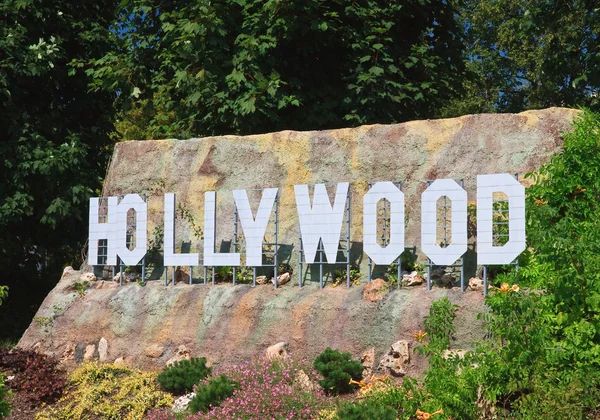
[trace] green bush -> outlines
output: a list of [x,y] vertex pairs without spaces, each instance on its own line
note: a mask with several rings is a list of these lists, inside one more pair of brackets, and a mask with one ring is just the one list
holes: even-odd
[[1,371],[0,374],[0,418],[2,418],[10,413],[10,404],[8,403],[8,399],[12,393],[10,391],[4,382],[4,377]]
[[396,420],[397,415],[394,409],[372,401],[367,400],[362,402],[356,403],[350,402],[346,403],[336,411],[335,419],[344,420],[363,420],[367,419],[378,420]]
[[206,358],[192,358],[189,360],[184,360],[176,362],[172,365],[164,369],[158,376],[158,381],[163,389],[176,395],[181,395],[192,390],[194,386],[201,380],[207,377],[211,373],[211,369],[206,366]]
[[206,384],[196,386],[196,396],[189,402],[188,410],[193,413],[196,413],[200,411],[207,412],[212,407],[218,406],[225,399],[233,395],[234,391],[238,388],[238,384],[224,375],[211,378]]
[[356,380],[362,379],[362,372],[364,368],[360,362],[351,359],[351,353],[342,353],[329,347],[315,359],[314,364],[315,369],[323,376],[323,380],[318,381],[327,394],[334,395],[350,392],[357,386],[349,383],[351,379]]

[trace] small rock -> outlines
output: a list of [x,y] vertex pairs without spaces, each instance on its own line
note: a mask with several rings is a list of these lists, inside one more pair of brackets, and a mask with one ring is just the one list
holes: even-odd
[[309,392],[316,391],[316,384],[312,382],[310,378],[303,370],[299,370],[295,378],[295,381],[300,387],[302,389]]
[[175,280],[176,284],[178,283],[182,283],[189,284],[190,277],[188,272],[187,272],[183,269],[177,269],[175,273]]
[[107,341],[103,336],[100,340],[98,345],[99,361],[105,363],[108,359],[108,343]]
[[124,357],[120,357],[114,360],[113,364],[118,365],[124,365],[125,363],[125,359]]
[[288,356],[287,347],[288,349],[288,343],[284,342],[280,342],[267,348],[266,353],[266,354],[268,358],[277,357],[282,357],[284,358]]
[[75,344],[72,343],[68,343],[61,357],[60,358],[60,362],[64,362],[68,360],[72,360],[75,358],[76,348]]
[[164,354],[165,348],[164,346],[155,343],[147,347],[146,346],[145,352],[146,356],[152,358],[158,358],[162,356]]
[[97,277],[92,273],[85,273],[80,276],[80,281],[85,281],[92,282],[97,280]]
[[[120,279],[121,275],[122,274],[118,273],[113,277],[113,282],[120,283]],[[124,278],[126,277],[124,276],[123,276]]]
[[7,376],[6,380],[8,381],[12,381],[15,377],[15,375],[10,375],[12,376]]
[[363,373],[363,377],[366,377],[371,376],[375,361],[375,351],[374,347],[373,347],[368,350],[362,353],[361,358],[361,362],[364,368]]
[[257,276],[256,279],[256,284],[260,285],[264,285],[268,283],[269,282],[267,276]]
[[62,277],[65,277],[73,274],[75,271],[72,266],[68,266],[64,268],[63,272]]
[[404,340],[400,340],[393,344],[388,352],[381,360],[378,367],[378,370],[389,369],[390,373],[395,376],[404,376],[406,373],[406,369],[410,361],[410,345],[408,341]]
[[94,358],[94,355],[96,350],[96,346],[94,344],[90,344],[86,346],[84,354],[84,361],[88,361]]
[[408,286],[415,286],[423,284],[423,278],[419,275],[417,271],[414,271],[409,274],[407,274],[403,275],[402,281],[403,285]]
[[34,344],[31,349],[32,351],[37,352],[39,353],[41,349],[41,342],[38,342]]
[[190,402],[195,396],[196,394],[192,392],[193,393],[190,393],[180,397],[174,401],[174,404],[172,408],[172,411],[176,413],[182,413],[186,411]]
[[474,277],[469,279],[469,284],[468,289],[474,291],[483,291],[484,289],[484,284],[483,279],[476,277]]
[[289,272],[287,272],[282,274],[277,277],[277,285],[280,286],[285,284],[289,282],[291,278],[291,276]]
[[170,359],[166,362],[166,366],[169,366],[174,363],[180,361],[184,360],[188,360],[191,358],[189,350],[187,349],[185,345],[180,345],[175,353],[175,355]]
[[369,302],[373,302],[381,300],[389,290],[389,285],[384,279],[379,278],[374,280],[370,283],[366,285],[363,291],[363,299]]
[[442,275],[440,279],[440,282],[442,286],[447,287],[452,287],[456,281],[454,275],[446,273],[447,274]]

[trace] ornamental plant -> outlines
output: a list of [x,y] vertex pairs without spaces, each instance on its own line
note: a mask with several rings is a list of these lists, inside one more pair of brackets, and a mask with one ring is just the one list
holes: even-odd
[[218,374],[226,376],[239,385],[230,397],[221,402],[219,406],[211,408],[207,413],[197,413],[192,419],[212,420],[231,419],[314,419],[319,411],[326,406],[326,400],[323,392],[314,385],[316,374],[306,364],[287,359],[261,357],[244,362],[237,366],[223,368]]
[[58,404],[41,412],[36,416],[37,420],[100,418],[112,420],[126,420],[141,419],[149,409],[160,407],[172,407],[174,397],[159,390],[156,381],[156,374],[152,372],[143,372],[120,365],[92,363],[81,364],[69,378],[69,386]]
[[313,366],[324,378],[319,381],[319,385],[329,394],[334,395],[351,392],[357,385],[349,383],[351,379],[357,381],[362,379],[363,365],[359,362],[351,359],[351,353],[342,353],[337,350],[334,350],[329,347],[315,359]]
[[61,396],[66,383],[66,377],[64,372],[58,368],[58,360],[52,357],[32,351],[19,349],[10,350],[5,348],[0,350],[0,368],[16,377],[8,384],[13,390],[21,392],[34,404],[49,403],[53,403]]
[[189,360],[178,361],[163,370],[158,376],[158,381],[163,389],[176,395],[181,395],[192,390],[194,386],[201,380],[207,377],[211,372],[210,368],[206,366],[206,358],[192,358]]
[[196,394],[190,402],[188,408],[190,412],[195,413],[200,411],[204,412],[208,412],[211,407],[216,407],[224,400],[233,395],[235,389],[239,388],[239,385],[224,375],[222,375],[211,378],[204,384],[196,386],[195,393]]

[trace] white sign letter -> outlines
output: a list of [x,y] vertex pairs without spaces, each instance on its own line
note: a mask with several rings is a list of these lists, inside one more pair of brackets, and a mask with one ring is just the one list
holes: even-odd
[[[421,238],[421,244],[422,250],[432,261],[436,265],[453,265],[467,250],[467,192],[452,179],[440,179],[433,182],[422,194],[422,207],[421,212],[422,220],[421,227],[422,231]],[[437,200],[446,195],[451,201],[451,231],[452,233],[451,244],[444,248],[437,244]]]
[[171,266],[171,267],[182,266],[198,266],[199,262],[198,253],[180,254],[175,254],[175,224],[176,196],[172,193],[168,193],[164,195],[164,267]]
[[90,198],[89,221],[88,261],[89,265],[98,265],[98,240],[107,240],[107,265],[116,265],[116,257],[117,253],[116,249],[117,229],[117,197],[108,197],[107,219],[105,223],[98,223],[99,209],[99,198]]
[[253,217],[246,190],[233,190],[234,201],[238,211],[238,215],[243,229],[246,242],[246,266],[255,267],[262,266],[262,252],[263,240],[271,215],[278,189],[276,188],[269,188],[263,190],[262,196],[257,213],[256,218]]
[[240,253],[215,253],[216,237],[216,191],[209,191],[205,193],[204,218],[204,266],[212,267],[219,266],[240,266]]
[[328,264],[332,264],[336,262],[342,224],[349,187],[349,183],[338,183],[333,208],[332,207],[324,184],[315,184],[314,191],[313,204],[311,208],[308,185],[294,185],[303,248],[306,262],[310,264],[314,263],[319,241],[322,241]]
[[[508,174],[477,175],[477,263],[481,265],[499,265],[511,263],[526,247],[525,224],[525,188],[515,178]],[[503,192],[508,197],[509,223],[509,241],[502,246],[493,246],[493,192]]]
[[[147,249],[147,203],[137,194],[127,194],[121,201],[117,207],[117,254],[125,265],[137,265],[145,256]],[[134,209],[136,217],[135,247],[132,251],[127,248],[127,214],[130,209]]]
[[[404,250],[404,238],[405,234],[404,217],[404,194],[391,182],[377,182],[373,186],[363,197],[363,250],[371,259],[376,265],[388,265],[394,262]],[[377,204],[381,199],[385,199],[390,202],[390,239],[389,243],[385,248],[380,246],[377,240]]]

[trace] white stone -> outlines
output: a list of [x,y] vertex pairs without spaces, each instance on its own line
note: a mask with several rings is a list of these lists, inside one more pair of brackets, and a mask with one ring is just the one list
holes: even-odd
[[98,345],[99,361],[105,363],[108,359],[108,343],[107,341],[103,336],[100,340]]
[[84,361],[88,361],[94,358],[94,355],[96,350],[96,346],[93,344],[89,344],[88,346],[87,344],[84,354]]
[[176,399],[172,408],[172,411],[176,413],[182,413],[186,411],[190,402],[195,396],[196,394],[192,392],[192,393],[187,394]]
[[288,343],[284,342],[280,342],[276,344],[267,348],[266,353],[267,357],[271,358],[274,357],[282,357],[284,358],[288,356],[287,347],[288,349]]
[[285,284],[289,282],[291,278],[291,276],[289,272],[287,272],[282,274],[277,277],[277,285],[280,286]]

